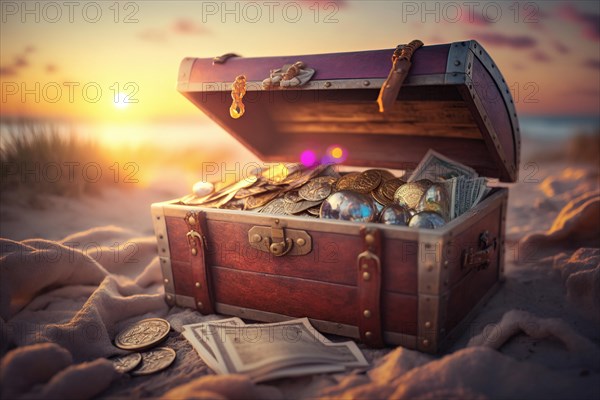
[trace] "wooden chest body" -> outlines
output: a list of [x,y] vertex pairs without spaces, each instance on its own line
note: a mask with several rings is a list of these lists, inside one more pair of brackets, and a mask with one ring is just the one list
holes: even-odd
[[[194,308],[203,313],[218,313],[267,322],[306,316],[320,331],[359,339],[370,345],[395,344],[427,352],[436,352],[458,330],[470,312],[492,292],[502,278],[507,189],[497,188],[477,206],[439,229],[428,230],[371,223],[367,224],[178,205],[176,201],[152,204],[152,213],[165,285],[166,300],[171,304]],[[336,81],[328,68],[319,64],[319,57],[304,60],[321,72],[309,84],[317,87],[296,90],[300,100],[292,106],[299,111],[288,123],[308,129],[307,134],[296,134],[288,125],[274,119],[265,108],[280,107],[277,114],[289,112],[284,102],[248,104],[244,124],[237,120],[229,121],[228,104],[222,98],[231,88],[224,77],[245,73],[250,82],[260,79],[258,73],[296,58],[255,59],[243,68],[213,71],[204,60],[184,60],[180,74],[180,90],[217,122],[266,160],[292,160],[292,155],[308,143],[327,143],[330,135],[350,148],[350,164],[410,169],[430,147],[473,167],[482,174],[508,181],[516,179],[519,151],[518,128],[510,94],[501,94],[499,86],[495,103],[490,104],[472,88],[482,85],[473,81],[477,47],[476,42],[460,42],[415,54],[415,63],[396,106],[413,100],[411,107],[427,113],[426,101],[443,105],[454,104],[458,118],[457,126],[448,125],[452,110],[428,125],[415,118],[409,130],[400,112],[376,122],[377,114],[369,112],[367,125],[375,128],[344,135],[337,131],[353,124],[326,121],[323,113],[316,116],[306,93],[322,90],[322,79],[330,83],[327,88],[351,79],[341,74]],[[355,105],[374,101],[372,87],[368,89],[339,88],[334,96],[318,105],[320,110],[344,100]],[[371,53],[369,64],[351,73],[362,75],[376,89],[384,82],[379,76],[389,71],[389,61],[382,66]],[[273,256],[262,243],[283,238],[294,241],[294,251],[282,257]],[[291,138],[288,144],[267,146],[263,132]],[[206,68],[204,79],[211,80],[218,90],[208,90],[193,78]],[[456,45],[470,50],[459,54],[462,73],[457,71],[451,48]],[[379,158],[369,155],[375,145],[382,153]],[[496,85],[496,79],[486,72],[486,78]]]

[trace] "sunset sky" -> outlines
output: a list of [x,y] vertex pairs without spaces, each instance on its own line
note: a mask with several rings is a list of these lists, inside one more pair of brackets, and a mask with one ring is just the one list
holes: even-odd
[[[600,1],[487,2],[335,1],[217,1],[55,2],[2,0],[0,47],[1,115],[72,119],[88,121],[150,123],[202,119],[200,112],[176,91],[177,70],[183,56],[210,57],[234,51],[244,56],[287,55],[386,48],[418,38],[430,45],[474,38],[484,45],[496,61],[512,89],[520,115],[598,115],[600,107]],[[124,107],[114,101],[130,93],[137,102]]]

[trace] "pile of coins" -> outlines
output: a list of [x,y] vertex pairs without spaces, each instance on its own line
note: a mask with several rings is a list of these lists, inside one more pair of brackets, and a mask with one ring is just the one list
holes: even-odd
[[176,353],[173,349],[166,347],[154,347],[165,339],[170,330],[170,324],[166,320],[158,318],[149,318],[138,322],[128,327],[119,333],[115,338],[115,345],[120,349],[132,351],[132,353],[112,358],[111,360],[116,371],[120,373],[129,373],[134,376],[140,376],[153,374],[168,368],[174,361],[176,357]]
[[[450,203],[444,186],[425,179],[409,183],[387,170],[381,169],[370,169],[360,172],[339,173],[332,165],[320,165],[309,169],[300,164],[290,164],[283,167],[279,166],[265,169],[237,182],[220,187],[199,181],[194,188],[202,188],[201,193],[192,194],[180,199],[180,204],[226,209],[245,210],[274,215],[291,215],[315,218],[334,219],[361,222],[378,222],[391,225],[400,225],[427,228],[437,228],[444,225],[448,220],[448,210]],[[214,187],[211,193],[206,194],[206,187]]]

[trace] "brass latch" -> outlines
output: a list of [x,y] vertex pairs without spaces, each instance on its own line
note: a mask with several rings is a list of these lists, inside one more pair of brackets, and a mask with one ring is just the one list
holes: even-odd
[[497,244],[496,238],[491,239],[489,231],[485,230],[479,237],[479,246],[480,250],[476,251],[472,246],[463,252],[462,269],[466,268],[480,270],[485,269],[490,265],[492,256],[495,251]]
[[312,246],[312,239],[308,233],[301,230],[285,229],[277,224],[273,227],[255,226],[248,231],[248,238],[250,246],[261,251],[269,253],[277,257],[288,255],[304,255],[310,253]]
[[184,218],[189,230],[186,235],[190,250],[192,256],[198,256],[199,251],[203,250],[206,246],[206,238],[200,232],[200,215],[196,212],[188,212]]

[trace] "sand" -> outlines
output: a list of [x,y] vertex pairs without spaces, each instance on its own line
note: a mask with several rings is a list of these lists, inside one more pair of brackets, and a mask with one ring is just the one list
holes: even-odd
[[[168,316],[175,330],[168,343],[177,349],[183,361],[168,374],[142,381],[102,380],[95,390],[68,391],[59,378],[34,393],[48,395],[73,394],[85,398],[100,394],[107,396],[143,396],[236,398],[244,395],[267,398],[335,397],[358,398],[390,397],[395,398],[598,398],[600,394],[600,214],[599,167],[562,161],[537,163],[533,151],[524,151],[520,180],[510,188],[507,228],[505,283],[470,323],[467,329],[444,354],[432,356],[401,348],[365,352],[374,365],[366,374],[319,376],[279,381],[271,385],[255,386],[242,377],[203,376],[208,372],[186,342],[175,333],[182,324],[199,320],[198,314],[180,309],[171,311]],[[23,197],[16,193],[2,197],[0,236],[16,240],[38,237],[51,240],[62,240],[71,234],[99,227],[113,226],[85,233],[106,245],[111,239],[140,241],[148,255],[142,266],[128,266],[126,275],[133,283],[112,282],[110,277],[120,266],[108,260],[95,260],[102,266],[94,285],[113,285],[114,290],[135,283],[140,289],[160,290],[160,278],[152,271],[152,229],[149,204],[177,197],[189,191],[187,182],[177,181],[178,171],[171,171],[148,187],[125,190],[112,189],[101,196],[73,199],[53,196],[44,199],[45,209],[32,209]],[[61,348],[35,348],[35,354],[54,354],[64,375],[92,376],[107,367],[103,363],[77,353],[63,354]],[[18,375],[18,363],[8,363],[19,355],[11,352],[1,361]],[[10,393],[27,393],[31,388],[22,382]],[[73,364],[73,356],[76,362],[87,361],[87,365]],[[10,321],[3,314],[3,324]],[[84,289],[81,296],[90,296]],[[24,340],[22,347],[32,343]]]

